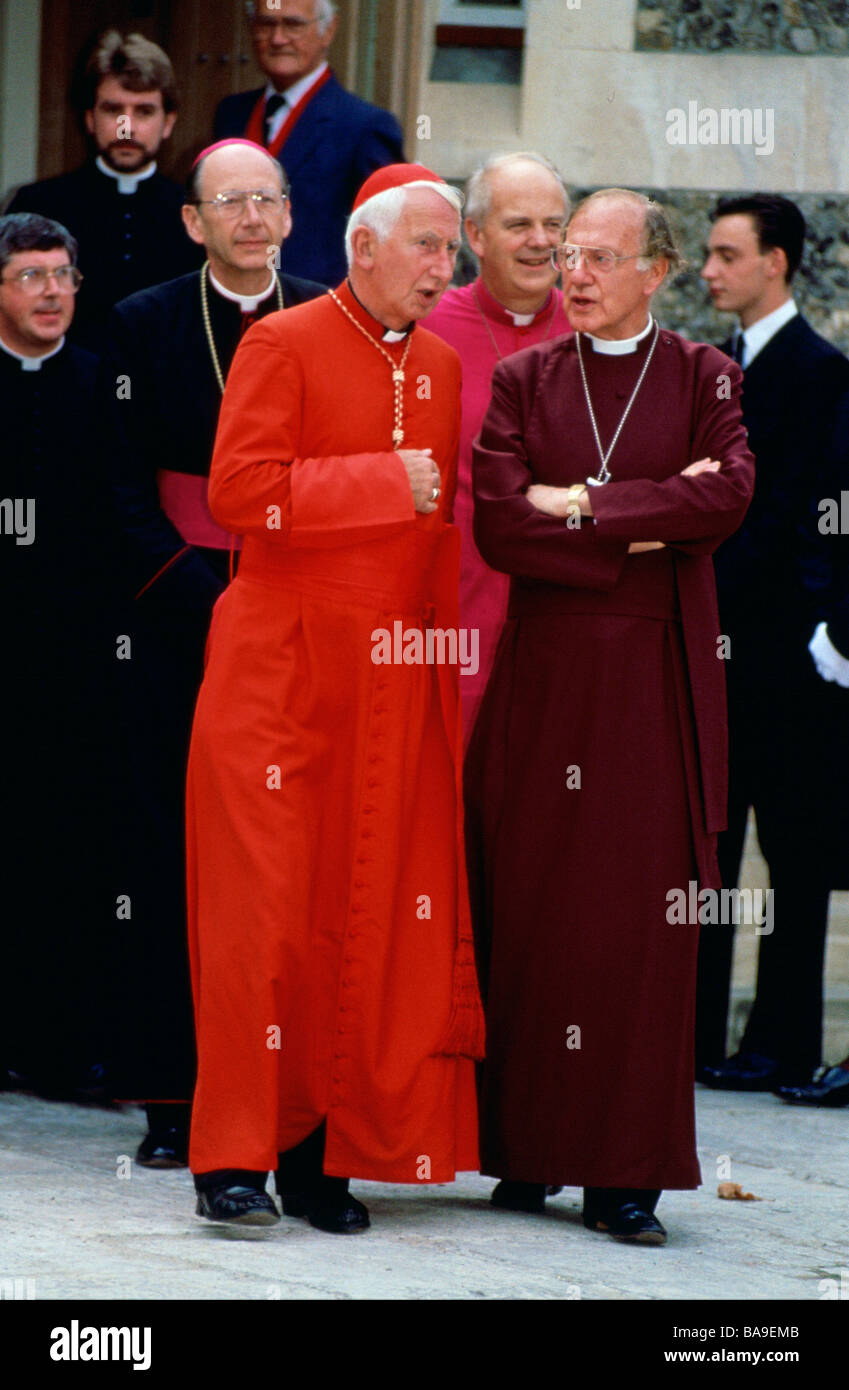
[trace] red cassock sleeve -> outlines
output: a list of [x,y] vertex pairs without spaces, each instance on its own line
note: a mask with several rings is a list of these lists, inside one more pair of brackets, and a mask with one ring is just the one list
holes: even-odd
[[[299,453],[308,442],[305,412],[307,389],[302,363],[296,352],[270,341],[264,323],[249,330],[234,359],[223,398],[209,482],[209,507],[216,522],[239,535],[281,536],[292,547],[331,547],[386,537],[412,527],[416,516],[412,493],[404,464],[395,452],[369,452],[311,457]],[[355,420],[350,431],[356,436]]]
[[525,447],[526,407],[519,378],[509,370],[509,362],[500,363],[493,376],[491,400],[478,437],[473,446],[474,538],[482,557],[494,570],[578,588],[612,590],[618,581],[627,555],[627,543],[620,538],[604,539],[594,526],[568,527],[565,521],[540,512],[524,495],[534,481]]
[[741,525],[754,490],[754,460],[748,448],[741,408],[742,371],[738,365],[723,358],[720,385],[713,370],[703,371],[695,394],[692,458],[682,462],[682,467],[705,456],[722,463],[720,470],[691,477],[673,476],[658,482],[644,479],[608,483],[605,487],[593,490],[592,500],[597,532],[601,537],[629,541],[661,541],[674,548],[692,554],[710,554]]

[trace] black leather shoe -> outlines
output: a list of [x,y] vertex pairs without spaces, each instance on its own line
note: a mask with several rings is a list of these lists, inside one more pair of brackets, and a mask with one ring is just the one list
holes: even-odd
[[152,1103],[145,1105],[148,1127],[148,1131],[137,1150],[135,1158],[138,1165],[156,1169],[168,1169],[188,1166],[188,1152],[190,1117],[190,1105],[185,1103]]
[[536,1214],[544,1214],[547,1189],[545,1184],[540,1184],[508,1180],[501,1180],[490,1195],[490,1204],[501,1209]]
[[622,1242],[650,1245],[666,1245],[667,1234],[664,1228],[654,1214],[643,1209],[636,1202],[629,1202],[606,1211],[602,1216],[584,1211],[583,1221],[586,1228],[599,1232],[603,1232]]
[[281,1187],[279,1180],[277,1186],[285,1215],[307,1219],[312,1226],[325,1232],[343,1234],[360,1232],[370,1226],[369,1214],[364,1204],[350,1195],[348,1191],[348,1180],[322,1176],[308,1189],[294,1190]]
[[154,1169],[165,1169],[182,1168],[188,1166],[187,1137],[185,1130],[179,1127],[148,1132],[136,1151],[135,1160],[139,1165]]
[[252,1187],[237,1185],[230,1185],[197,1192],[196,1214],[212,1221],[251,1226],[265,1226],[279,1221],[280,1217],[273,1199],[265,1192]]
[[704,1066],[696,1078],[711,1088],[738,1091],[770,1091],[785,1079],[782,1064],[777,1060],[755,1053],[741,1051],[717,1066]]
[[791,1104],[838,1108],[849,1106],[849,1069],[844,1065],[819,1069],[809,1084],[797,1087],[785,1086],[778,1087],[774,1093]]

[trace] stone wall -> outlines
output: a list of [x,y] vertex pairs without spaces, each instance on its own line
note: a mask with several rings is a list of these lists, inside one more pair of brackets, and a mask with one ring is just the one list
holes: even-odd
[[[814,327],[844,352],[849,352],[849,196],[808,194],[793,196],[806,218],[808,228],[802,264],[793,281],[794,295],[801,311],[808,317]],[[736,321],[732,316],[715,312],[699,274],[710,229],[709,216],[718,196],[735,196],[732,190],[710,194],[698,191],[642,189],[669,208],[678,238],[690,267],[660,292],[655,302],[659,316],[666,325],[692,339],[719,343]]]
[[[849,353],[849,196],[807,194],[794,196],[809,225],[802,265],[793,281],[794,298],[815,328],[844,352]],[[704,249],[710,231],[709,214],[719,196],[734,196],[734,190],[712,193],[697,191],[641,188],[669,210],[675,233],[690,266],[659,293],[654,302],[659,321],[690,339],[720,343],[737,321],[730,315],[715,312],[699,274],[704,258]],[[468,283],[477,272],[474,255],[464,245],[455,278],[460,283]],[[591,189],[574,189],[573,204]]]
[[849,49],[849,5],[843,0],[682,0],[637,0],[635,49],[645,51],[684,52],[718,52],[723,51],[810,55],[823,54],[845,55]]

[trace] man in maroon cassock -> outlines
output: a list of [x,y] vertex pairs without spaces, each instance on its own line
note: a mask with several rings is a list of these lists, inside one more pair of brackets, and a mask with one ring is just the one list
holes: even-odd
[[491,1198],[499,1208],[542,1212],[548,1185],[582,1186],[584,1225],[625,1240],[663,1245],[667,1235],[654,1213],[662,1188],[696,1188],[701,1180],[695,1144],[693,1044],[698,915],[675,904],[698,902],[697,889],[719,890],[715,837],[725,822],[727,764],[724,682],[711,552],[741,524],[755,478],[740,411],[741,372],[722,352],[661,329],[650,313],[651,298],[680,260],[662,209],[638,193],[603,189],[577,207],[557,255],[573,334],[530,348],[499,364],[474,458],[475,540],[486,562],[512,576],[508,615],[466,760],[467,844],[488,1041],[482,1081],[481,1170],[501,1179]]

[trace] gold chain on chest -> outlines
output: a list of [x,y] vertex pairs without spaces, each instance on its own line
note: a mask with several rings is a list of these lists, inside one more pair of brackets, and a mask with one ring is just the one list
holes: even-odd
[[394,426],[392,436],[393,449],[397,449],[404,441],[405,435],[403,427],[403,391],[405,380],[405,366],[412,344],[413,335],[411,330],[399,366],[378,340],[373,337],[356,319],[331,288],[328,293],[335,304],[357,329],[387,361],[391,369],[394,393]]

